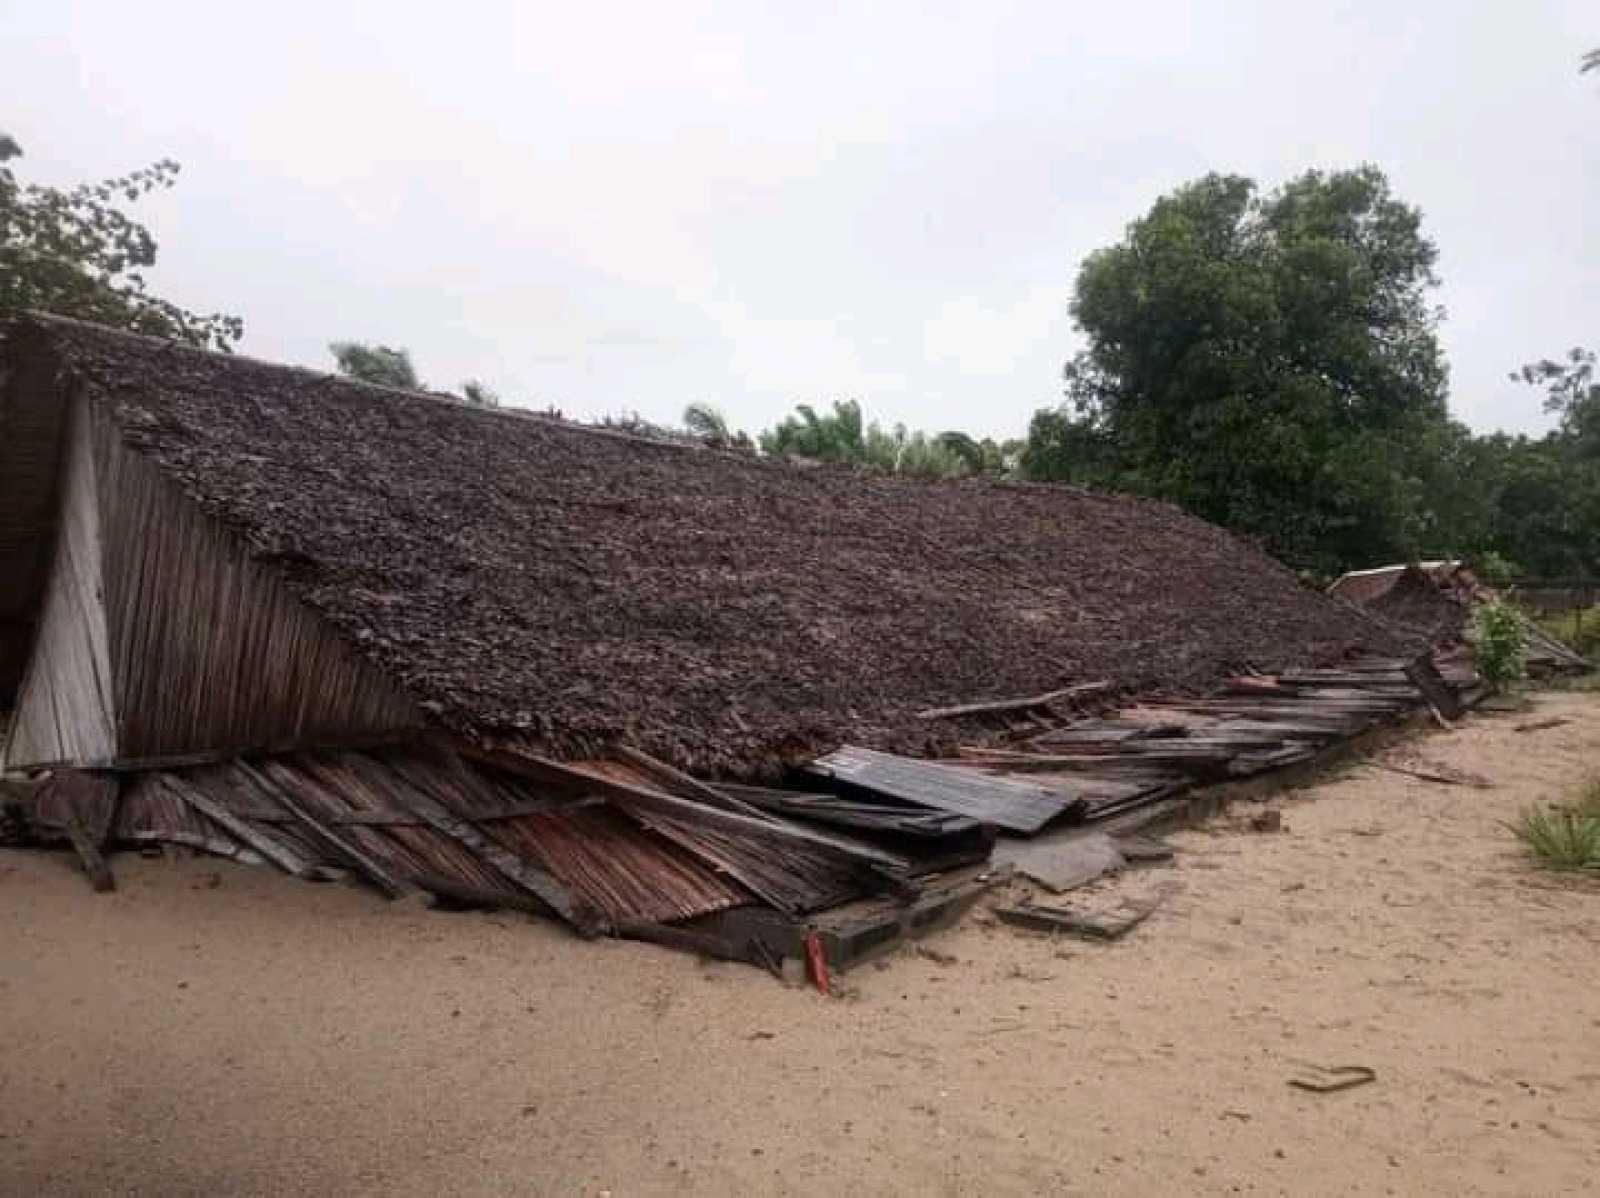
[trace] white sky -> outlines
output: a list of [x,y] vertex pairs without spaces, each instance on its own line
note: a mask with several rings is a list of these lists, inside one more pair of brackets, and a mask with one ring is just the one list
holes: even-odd
[[58,183],[118,173],[168,155],[185,166],[177,191],[145,207],[163,248],[156,288],[186,306],[241,314],[251,355],[328,368],[327,341],[370,340],[409,348],[425,381],[445,389],[479,376],[513,402],[675,421],[687,401],[708,399],[753,432],[800,403],[859,396],[871,416],[921,427],[1021,436],[1033,409],[1059,399],[1059,367],[1078,345],[1066,310],[1078,264],[1172,187],[1211,170],[1245,173],[1270,186],[1307,168],[1379,164],[1440,245],[1455,412],[1477,428],[1542,428],[1537,395],[1504,377],[1521,362],[1600,342],[1600,77],[1577,74],[1580,54],[1600,45],[1600,5],[1591,0],[1248,0],[1015,3],[547,3],[459,0],[451,5],[289,0],[254,5],[72,0],[0,0],[1,126],[24,145],[23,176]]

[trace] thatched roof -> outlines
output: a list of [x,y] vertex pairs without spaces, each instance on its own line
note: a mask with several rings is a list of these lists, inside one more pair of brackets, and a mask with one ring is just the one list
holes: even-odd
[[113,415],[130,444],[282,571],[285,582],[445,722],[470,731],[521,730],[557,753],[583,752],[618,734],[697,769],[734,769],[847,740],[903,750],[926,743],[923,707],[976,698],[1025,694],[1104,677],[1134,691],[1202,689],[1229,671],[1328,661],[1383,637],[1356,612],[1303,588],[1279,565],[1233,536],[1163,503],[1054,486],[884,478],[835,468],[802,469],[708,449],[680,447],[176,346],[57,320],[28,318],[9,330],[0,365],[48,364],[63,396],[77,391]]

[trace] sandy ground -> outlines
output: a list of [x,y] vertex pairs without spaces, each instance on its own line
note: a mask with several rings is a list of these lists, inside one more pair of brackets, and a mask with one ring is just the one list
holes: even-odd
[[[1282,797],[1285,832],[1249,833],[1235,814],[1179,837],[1176,865],[1123,878],[1119,889],[1181,888],[1147,924],[1111,947],[1031,936],[977,917],[930,942],[937,958],[909,952],[851,974],[845,999],[784,988],[759,971],[626,943],[585,944],[523,917],[440,914],[242,866],[119,859],[119,892],[97,897],[59,858],[0,854],[0,1193],[185,1195],[1006,1194],[1580,1195],[1600,1188],[1600,887],[1553,882],[1521,863],[1499,821],[1600,769],[1600,698],[1541,698],[1538,713],[1572,721],[1552,730],[1516,733],[1526,716],[1483,716],[1390,753],[1445,762],[1493,778],[1492,790],[1430,784],[1362,765],[1321,786]],[[1322,1097],[1285,1084],[1304,1061],[1374,1067],[1377,1083]]]

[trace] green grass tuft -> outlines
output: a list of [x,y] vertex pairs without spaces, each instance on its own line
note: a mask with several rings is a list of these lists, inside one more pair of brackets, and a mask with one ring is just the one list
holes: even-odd
[[1511,828],[1537,864],[1552,869],[1600,869],[1600,785],[1592,784],[1578,805],[1533,809],[1525,812]]
[[1586,784],[1579,792],[1571,807],[1574,812],[1584,818],[1600,820],[1600,777]]

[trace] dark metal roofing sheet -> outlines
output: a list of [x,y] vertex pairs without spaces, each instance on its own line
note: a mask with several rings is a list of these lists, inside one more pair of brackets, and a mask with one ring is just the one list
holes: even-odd
[[974,768],[912,759],[847,745],[811,763],[806,769],[812,774],[909,803],[963,815],[983,823],[1018,832],[1033,834],[1058,817],[1083,810],[1082,800],[1033,783],[1015,779],[995,777]]

